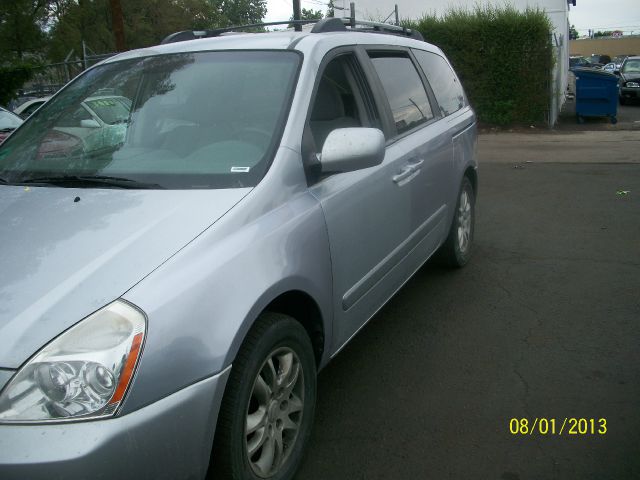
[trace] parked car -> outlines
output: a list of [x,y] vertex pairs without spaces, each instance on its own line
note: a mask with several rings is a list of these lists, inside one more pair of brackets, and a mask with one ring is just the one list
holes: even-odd
[[[477,185],[476,118],[455,72],[441,50],[400,26],[348,30],[340,19],[321,20],[310,30],[217,36],[217,32],[180,32],[158,47],[119,54],[84,72],[42,107],[0,147],[0,272],[0,479],[54,478],[185,479],[292,479],[311,433],[316,397],[316,375],[433,254],[451,267],[462,267],[471,260]],[[60,124],[108,89],[130,106],[124,136],[116,135],[96,151],[83,142],[40,155],[42,144],[71,142]]]
[[621,66],[624,61],[627,57],[633,56],[635,55],[631,55],[627,54],[628,55],[621,55],[615,56],[612,60],[612,62],[616,65],[616,69],[620,69]]
[[9,136],[9,134],[13,131],[24,121],[14,114],[0,107],[0,144]]
[[609,55],[597,54],[592,54],[589,58],[589,60],[592,65],[596,67],[601,68],[606,64],[611,62],[611,58]]
[[23,119],[27,118],[33,113],[41,106],[48,101],[51,96],[47,96],[26,101],[14,109],[14,113],[19,116]]
[[626,58],[619,71],[615,72],[621,77],[619,92],[619,98],[620,104],[625,105],[630,101],[634,101],[640,98],[640,55]]
[[570,61],[570,68],[580,67],[587,68],[591,67],[593,66],[590,61],[590,60],[585,57],[581,56],[570,56],[569,63]]
[[111,148],[124,140],[131,109],[131,100],[121,96],[106,96],[100,95],[85,99],[74,111],[70,111],[59,119],[55,128],[58,131],[83,140],[85,152],[98,150],[104,148]]

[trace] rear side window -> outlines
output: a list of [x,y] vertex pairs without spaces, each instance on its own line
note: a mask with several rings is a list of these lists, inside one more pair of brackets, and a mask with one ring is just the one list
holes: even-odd
[[434,117],[424,86],[419,75],[410,58],[402,55],[374,52],[369,52],[371,60],[380,79],[390,105],[393,117],[398,134],[403,133],[419,125],[428,121]]
[[455,74],[444,58],[436,54],[420,50],[412,50],[424,72],[433,90],[439,105],[442,115],[447,116],[459,110],[465,106],[465,99],[463,89]]

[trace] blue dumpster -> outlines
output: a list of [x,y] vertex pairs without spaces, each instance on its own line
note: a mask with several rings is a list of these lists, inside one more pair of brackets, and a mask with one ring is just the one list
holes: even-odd
[[602,70],[597,70],[589,68],[576,68],[571,69],[576,78],[576,91],[575,100],[577,118],[579,123],[584,123],[584,117],[598,117],[605,116],[610,118],[612,124],[616,123],[619,78],[615,75]]

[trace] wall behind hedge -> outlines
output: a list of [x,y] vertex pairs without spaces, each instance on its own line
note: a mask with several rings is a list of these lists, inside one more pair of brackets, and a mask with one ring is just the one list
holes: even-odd
[[408,21],[407,25],[420,31],[427,41],[440,47],[448,57],[460,77],[472,105],[476,110],[479,120],[486,123],[499,125],[543,122],[546,117],[550,100],[549,86],[553,55],[550,40],[551,24],[545,13],[539,10],[528,10],[520,12],[511,7],[478,6],[472,10],[453,9],[442,17],[426,16],[417,21]]

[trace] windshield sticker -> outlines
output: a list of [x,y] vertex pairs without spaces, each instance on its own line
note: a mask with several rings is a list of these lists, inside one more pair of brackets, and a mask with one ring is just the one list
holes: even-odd
[[230,171],[233,173],[247,173],[250,171],[250,167],[240,167],[234,166],[233,168],[232,166]]

